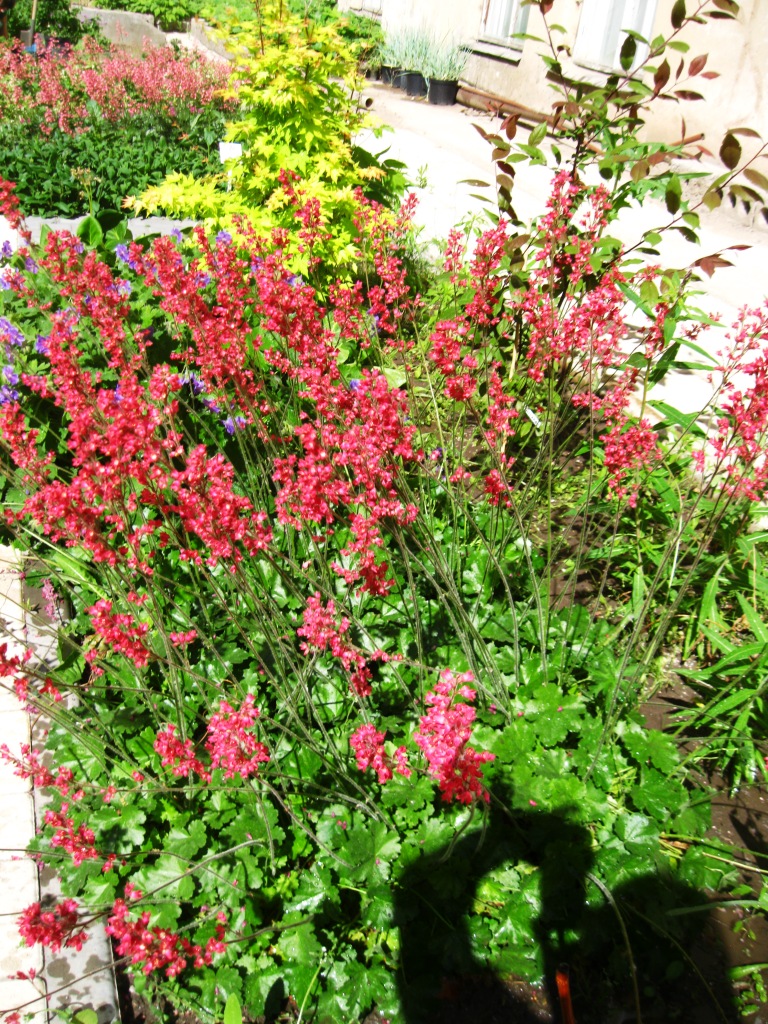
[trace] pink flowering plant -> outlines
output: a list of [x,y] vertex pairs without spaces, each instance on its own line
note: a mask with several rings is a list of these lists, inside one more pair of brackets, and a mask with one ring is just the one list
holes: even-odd
[[220,170],[217,142],[223,137],[226,117],[235,111],[238,101],[222,96],[230,77],[229,67],[192,52],[178,52],[170,47],[154,47],[136,55],[87,40],[77,48],[47,49],[41,39],[36,54],[29,54],[17,43],[0,45],[0,145],[4,154],[4,173],[16,183],[18,196],[27,214],[70,216],[119,209],[125,197],[157,183],[173,169],[196,177]]
[[[709,799],[691,786],[672,736],[648,730],[638,709],[655,682],[661,651],[696,650],[721,577],[723,606],[740,583],[734,571],[749,524],[768,486],[765,465],[768,310],[744,310],[712,367],[715,431],[653,399],[653,385],[686,363],[684,344],[704,357],[704,320],[690,309],[681,274],[633,262],[604,234],[617,204],[611,189],[586,183],[576,167],[555,170],[544,215],[523,236],[505,215],[475,238],[454,230],[433,276],[419,275],[410,259],[413,198],[394,214],[358,191],[354,198],[355,281],[325,262],[328,222],[295,173],[281,179],[296,224],[265,236],[239,217],[235,231],[160,237],[147,244],[51,232],[42,245],[3,256],[0,272],[0,441],[5,530],[27,561],[27,579],[46,583],[47,629],[58,643],[55,664],[41,661],[21,635],[0,644],[0,683],[48,728],[44,750],[0,748],[0,756],[47,794],[46,814],[29,852],[57,869],[64,896],[54,907],[32,904],[18,922],[23,940],[56,949],[83,944],[100,920],[139,991],[215,1021],[232,995],[248,1020],[275,1019],[284,1009],[319,1021],[362,1020],[374,1007],[391,1021],[409,1021],[432,933],[453,922],[429,982],[433,990],[475,964],[532,981],[553,978],[552,963],[599,964],[611,1000],[622,987],[603,965],[616,946],[614,917],[593,910],[610,893],[656,880],[671,908],[702,902],[694,887],[732,884],[728,864],[708,860],[700,841],[709,824]],[[655,979],[688,932],[690,913],[664,918],[673,946],[649,939],[640,916],[628,920],[638,970]],[[23,229],[11,183],[0,182],[2,208]],[[714,686],[740,662],[701,662]]]

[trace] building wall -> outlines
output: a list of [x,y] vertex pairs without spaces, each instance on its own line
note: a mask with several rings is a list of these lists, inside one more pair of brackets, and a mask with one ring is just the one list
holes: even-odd
[[[685,65],[696,55],[708,54],[707,71],[718,71],[721,77],[710,80],[682,75],[676,87],[701,93],[706,100],[679,102],[668,100],[656,102],[648,126],[648,135],[667,142],[680,139],[683,118],[687,137],[704,134],[704,145],[716,151],[726,129],[742,126],[752,127],[768,140],[768,2],[764,0],[742,0],[737,21],[707,19],[706,24],[689,26],[678,38],[690,45]],[[546,115],[557,98],[540,57],[545,45],[530,38],[501,45],[479,39],[481,23],[487,0],[341,0],[340,6],[380,16],[384,30],[398,26],[421,27],[471,45],[473,52],[464,80],[467,85]],[[558,0],[547,19],[550,24],[557,22],[565,31],[552,33],[556,43],[568,47],[559,54],[566,75],[576,80],[603,81],[607,72],[579,64],[571,56],[582,19],[587,19],[581,31],[592,32],[592,23],[608,16],[616,0]],[[673,0],[657,0],[651,36],[670,34]],[[545,22],[538,7],[529,8],[527,34],[545,38]],[[667,53],[674,74],[667,91],[675,88],[674,77],[681,54]],[[630,5],[642,5],[642,0],[625,0]]]

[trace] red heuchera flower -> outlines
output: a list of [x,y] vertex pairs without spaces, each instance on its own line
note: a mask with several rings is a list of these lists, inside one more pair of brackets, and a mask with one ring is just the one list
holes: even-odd
[[32,238],[25,225],[24,219],[19,207],[19,202],[14,192],[16,184],[0,177],[0,216],[4,216],[12,229],[18,231],[27,242]]
[[170,767],[172,774],[177,777],[188,777],[191,772],[198,774],[204,781],[210,781],[210,774],[200,760],[196,757],[192,741],[188,739],[182,741],[176,734],[176,725],[170,724],[157,734],[154,745],[154,750],[161,756],[161,763],[163,767]]
[[[321,599],[321,594],[318,592],[307,600],[303,623],[297,630],[298,635],[306,637],[307,642],[302,642],[300,646],[303,653],[308,654],[313,650],[323,651],[328,650],[334,657],[338,658],[349,673],[352,687],[360,697],[368,696],[371,692],[371,672],[367,663],[369,659],[351,646],[344,638],[349,628],[350,623],[348,618],[342,617],[337,624],[335,602],[331,599],[323,606]],[[382,652],[375,652],[374,657],[380,660],[385,660]]]
[[38,943],[56,952],[63,946],[80,950],[88,937],[84,930],[78,931],[78,909],[76,901],[72,899],[66,899],[56,905],[55,910],[42,912],[40,903],[34,903],[25,909],[18,921],[19,932],[28,947]]
[[54,834],[50,841],[51,847],[59,847],[72,855],[74,865],[80,865],[83,861],[91,859],[100,859],[100,855],[95,848],[95,837],[94,832],[82,823],[76,827],[72,818],[66,816],[70,804],[66,802],[61,805],[61,812],[46,811],[44,817],[45,824],[55,829]]
[[[717,436],[709,440],[716,457],[715,472],[728,475],[724,486],[729,494],[754,501],[760,501],[768,490],[768,459],[766,455],[766,440],[768,434],[768,300],[762,308],[742,309],[728,336],[730,344],[724,355],[724,362],[720,369],[723,375],[721,386],[722,396],[720,406],[723,413],[717,424]],[[700,472],[705,470],[704,451],[695,453]]]
[[145,623],[136,624],[131,615],[112,613],[112,602],[102,598],[93,606],[87,609],[95,633],[110,644],[115,651],[124,655],[138,667],[146,667],[152,654],[142,640],[149,630],[149,625]]
[[133,964],[142,964],[142,973],[149,975],[154,971],[164,969],[167,977],[172,978],[180,974],[191,960],[194,967],[210,966],[214,954],[224,951],[225,924],[219,924],[216,928],[216,936],[209,939],[205,948],[191,943],[188,939],[166,929],[149,927],[150,912],[143,912],[136,921],[128,921],[128,907],[122,899],[116,899],[106,927],[106,932],[115,939],[117,956],[128,957]]
[[[87,38],[83,46],[53,55],[38,40],[36,54],[30,55],[18,46],[0,49],[0,99],[5,109],[15,109],[20,120],[38,123],[42,112],[42,132],[49,133],[56,126],[69,135],[78,130],[87,114],[85,100],[97,102],[101,116],[112,122],[148,109],[161,107],[165,116],[175,117],[175,106],[188,106],[193,112],[213,102],[216,91],[225,88],[231,71],[228,66],[193,53],[175,54],[170,48],[150,47],[141,54],[132,54],[115,47],[105,49]],[[223,108],[235,101],[217,100]]]
[[224,778],[231,778],[236,774],[246,779],[257,774],[261,763],[269,762],[269,754],[264,744],[256,740],[250,731],[259,716],[259,711],[254,706],[255,697],[248,693],[237,712],[225,699],[221,701],[219,711],[211,717],[207,730],[208,738],[205,745],[211,757],[212,768],[224,768]]
[[[440,679],[432,691],[427,693],[425,700],[430,709],[420,720],[419,729],[413,737],[427,759],[429,775],[437,781],[444,802],[456,800],[462,803],[470,803],[477,799],[490,800],[489,794],[482,784],[482,765],[494,759],[495,755],[489,752],[479,752],[468,746],[472,724],[477,713],[471,705],[477,693],[465,684],[475,681],[472,673],[466,672],[457,676],[447,668],[441,674]],[[469,703],[457,703],[457,697],[462,697]]]
[[379,782],[383,784],[391,779],[394,771],[406,777],[412,774],[407,764],[406,750],[404,746],[398,747],[394,754],[394,762],[386,753],[384,744],[385,738],[385,733],[379,731],[371,724],[363,724],[350,737],[350,745],[355,753],[357,766],[362,772],[370,768],[376,771]]
[[624,482],[631,474],[637,474],[641,469],[649,473],[663,456],[658,445],[658,436],[647,420],[643,419],[637,424],[624,428],[619,423],[608,433],[599,437],[604,444],[604,464],[609,473],[608,488],[619,498],[627,497],[627,502],[630,507],[636,507],[638,480],[627,487]]
[[0,759],[14,765],[14,774],[24,779],[32,779],[34,786],[41,788],[57,788],[62,795],[66,796],[69,792],[74,779],[72,770],[66,767],[49,769],[41,763],[39,755],[27,744],[21,745],[21,756],[17,757],[11,754],[7,745],[0,745]]
[[[244,780],[257,774],[260,764],[270,761],[267,747],[255,738],[251,730],[259,717],[259,711],[254,705],[255,697],[248,693],[237,711],[225,700],[221,700],[218,712],[212,715],[208,724],[205,747],[211,758],[211,769],[224,768],[224,778],[231,778],[239,774]],[[173,775],[186,778],[193,772],[206,782],[211,781],[211,773],[195,754],[193,742],[188,739],[182,741],[176,734],[176,725],[170,724],[157,734],[153,748],[161,757],[161,765],[170,768]]]

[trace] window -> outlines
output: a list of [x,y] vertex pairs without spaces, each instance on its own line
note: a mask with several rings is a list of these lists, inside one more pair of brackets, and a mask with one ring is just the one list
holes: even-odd
[[[656,0],[583,0],[582,8],[573,56],[576,63],[607,70],[618,70],[620,66],[620,52],[628,29],[638,32],[646,39],[650,38],[656,11]],[[639,44],[634,65],[639,64],[647,55],[648,49]]]
[[522,41],[513,39],[513,35],[526,32],[528,21],[529,7],[521,4],[520,0],[483,0],[483,11],[480,35],[482,39],[508,46],[522,47]]

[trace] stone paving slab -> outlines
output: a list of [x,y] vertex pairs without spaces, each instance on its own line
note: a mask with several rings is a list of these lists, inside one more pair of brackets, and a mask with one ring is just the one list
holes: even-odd
[[[103,927],[92,926],[82,950],[64,949],[55,955],[39,946],[28,948],[22,945],[18,930],[18,917],[29,904],[55,905],[62,894],[54,872],[39,867],[23,854],[44,814],[44,806],[28,781],[16,776],[12,765],[0,760],[0,1013],[23,1007],[25,1012],[40,1014],[36,1019],[60,1020],[56,1009],[76,1010],[86,1007],[96,1010],[100,1024],[110,1024],[120,1018],[112,965],[111,948]],[[0,643],[9,643],[9,654],[22,652],[21,638],[32,645],[39,657],[52,657],[50,638],[41,629],[40,618],[29,609],[30,594],[26,591],[17,551],[0,545]],[[18,754],[22,745],[30,743],[30,716],[21,709],[12,687],[0,683],[0,742],[6,743],[12,754]],[[18,971],[28,974],[32,968],[36,975],[34,982],[16,977]],[[38,997],[41,987],[48,995],[48,1005]]]
[[12,980],[5,978],[0,978],[0,1011],[6,1012],[18,1008],[22,1014],[35,1014],[34,1020],[36,1024],[46,1019],[46,1001],[40,990],[46,991],[42,983],[37,977],[34,981],[26,980]]

